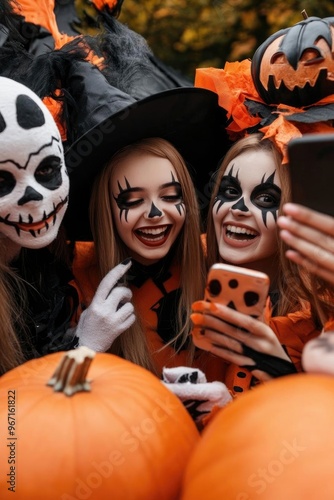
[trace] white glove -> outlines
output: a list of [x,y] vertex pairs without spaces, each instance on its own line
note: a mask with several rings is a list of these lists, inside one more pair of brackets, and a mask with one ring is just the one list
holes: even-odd
[[200,369],[181,366],[173,368],[163,368],[162,379],[162,383],[179,398],[188,411],[199,429],[201,430],[206,416],[211,413],[213,409],[222,408],[232,401],[232,396],[224,383],[218,381],[212,382],[208,382],[204,373]]
[[132,297],[132,291],[127,287],[117,283],[124,275],[130,267],[132,263],[131,261],[125,264],[121,263],[115,267],[104,277],[99,286],[89,307],[81,314],[75,333],[79,340],[78,346],[86,346],[98,352],[105,352],[109,349],[116,338],[132,325],[135,320],[134,307],[130,301]]

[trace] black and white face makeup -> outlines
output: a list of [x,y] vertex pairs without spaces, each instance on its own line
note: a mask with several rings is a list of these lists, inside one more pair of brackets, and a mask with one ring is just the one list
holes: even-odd
[[186,211],[182,196],[182,189],[175,170],[171,162],[165,158],[146,153],[134,151],[114,168],[110,180],[113,218],[119,235],[128,248],[131,256],[144,265],[152,265],[167,255],[180,232],[185,221]]
[[237,156],[227,167],[226,172],[222,179],[217,197],[214,204],[212,214],[220,255],[224,261],[236,265],[245,265],[259,263],[271,257],[277,250],[277,217],[281,196],[281,184],[277,174],[275,160],[269,151],[246,151]]
[[68,204],[69,181],[65,165],[61,138],[54,119],[44,104],[34,93],[24,86],[7,78],[0,77],[0,236],[8,238],[21,247],[34,248],[40,248],[46,246],[55,239]]

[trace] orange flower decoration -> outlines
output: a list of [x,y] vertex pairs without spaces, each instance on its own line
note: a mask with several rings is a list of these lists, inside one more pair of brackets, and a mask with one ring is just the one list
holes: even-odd
[[223,107],[227,112],[227,117],[230,121],[227,130],[231,139],[235,140],[239,134],[244,135],[244,130],[257,125],[261,121],[260,117],[251,116],[245,105],[245,101],[247,98],[263,102],[256,92],[251,76],[250,67],[251,63],[250,60],[244,60],[240,62],[226,63],[224,69],[208,68],[201,68],[196,70],[195,82],[195,86],[208,89],[217,93],[219,97],[219,105]]

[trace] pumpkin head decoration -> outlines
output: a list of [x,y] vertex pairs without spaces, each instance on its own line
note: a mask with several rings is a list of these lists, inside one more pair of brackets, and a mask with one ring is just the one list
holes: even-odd
[[321,500],[332,500],[334,496],[334,487],[332,479],[334,448],[333,420],[334,416],[334,377],[328,375],[300,374],[275,379],[253,389],[220,411],[204,430],[201,438],[186,467],[181,500],[205,499],[210,500],[222,499],[249,500],[277,500],[316,499],[320,494]]
[[94,352],[84,347],[72,351],[53,354],[30,361],[6,373],[0,380],[0,471],[0,483],[1,499],[5,499],[64,500],[82,499],[99,500],[110,498],[121,499],[170,499],[178,497],[184,467],[199,437],[195,424],[180,400],[151,373],[136,365],[110,354],[103,353],[96,354],[89,373],[90,383],[85,377]]
[[256,51],[252,60],[251,71],[254,84],[259,95],[268,104],[285,104],[295,107],[301,107],[313,104],[334,93],[334,61],[333,57],[334,49],[334,17],[323,18],[309,17],[293,26],[279,31],[268,38]]

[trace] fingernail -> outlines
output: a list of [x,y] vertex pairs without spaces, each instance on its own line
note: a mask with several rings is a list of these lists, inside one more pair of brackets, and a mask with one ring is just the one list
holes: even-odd
[[120,263],[125,266],[126,265],[130,262],[131,262],[132,259],[130,258],[128,258],[124,260]]

